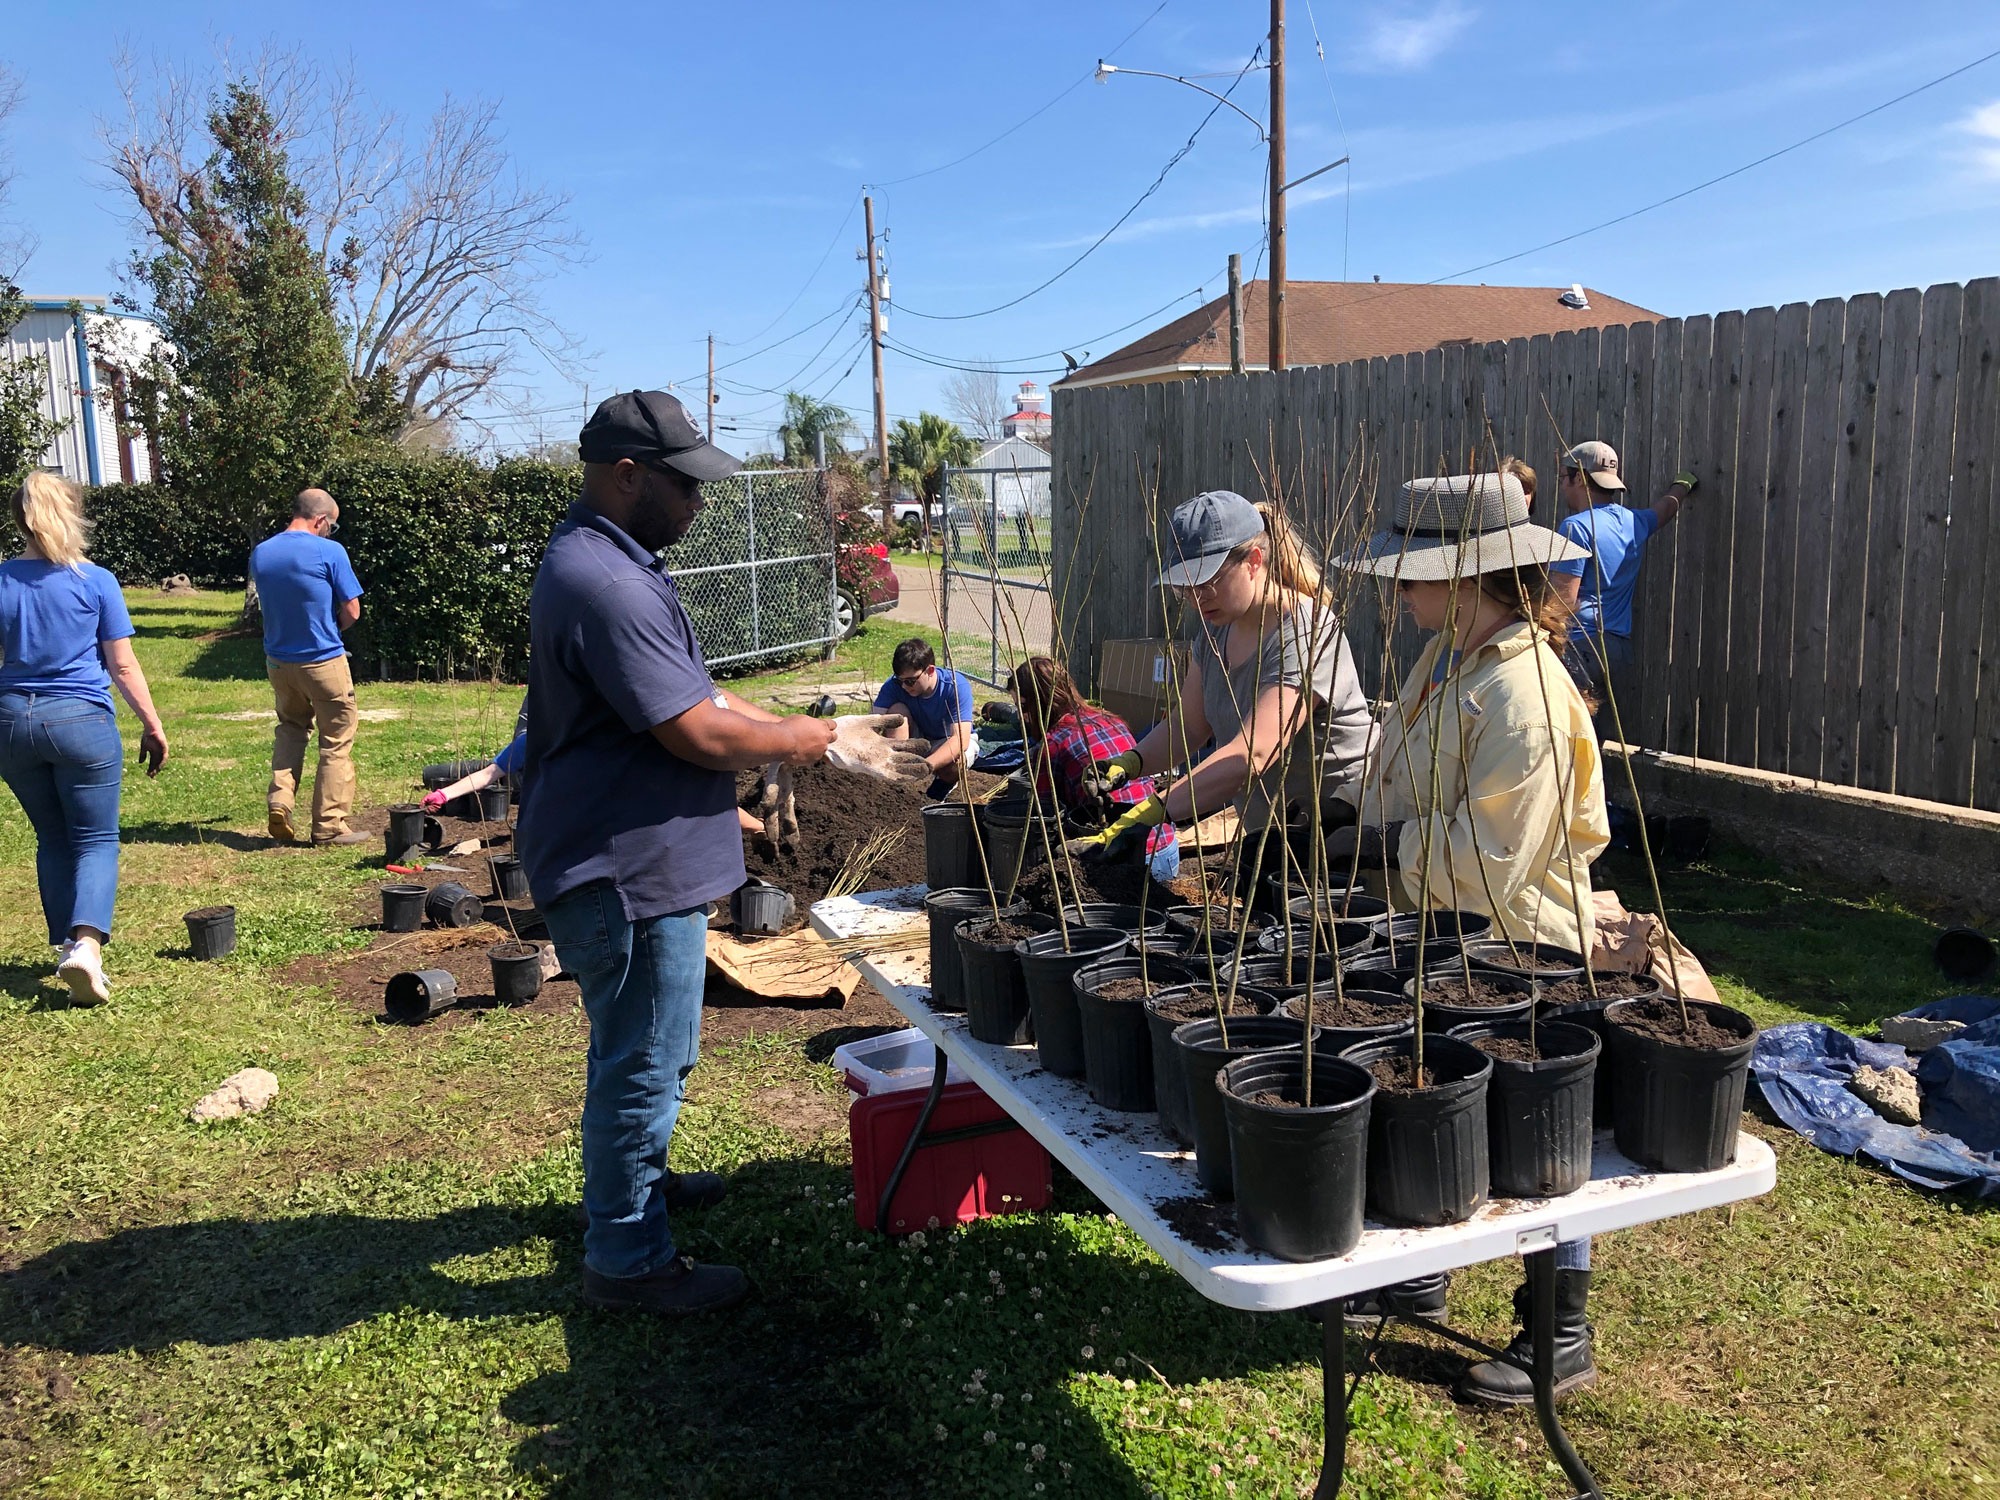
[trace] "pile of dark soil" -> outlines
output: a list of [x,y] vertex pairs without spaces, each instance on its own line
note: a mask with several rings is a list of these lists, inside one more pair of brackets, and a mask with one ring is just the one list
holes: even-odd
[[1155,1201],[1154,1206],[1173,1233],[1200,1249],[1218,1252],[1229,1249],[1238,1241],[1234,1204],[1220,1204],[1199,1196],[1191,1195]]
[[1626,1030],[1653,1040],[1686,1047],[1721,1050],[1741,1045],[1747,1039],[1743,1033],[1717,1024],[1698,1006],[1688,1006],[1687,1027],[1683,1027],[1681,1006],[1669,996],[1636,1003],[1629,1014],[1621,1014],[1615,1022]]
[[[905,836],[883,856],[862,885],[865,890],[892,888],[924,881],[924,839],[919,812],[925,802],[920,785],[881,781],[817,764],[793,771],[800,832],[797,849],[767,855],[760,835],[744,834],[745,862],[748,874],[780,886],[795,897],[801,919],[809,905],[823,898],[851,855],[881,831],[902,828]],[[738,776],[739,805],[754,810],[761,794],[761,776],[751,771]]]
[[1079,900],[1071,879],[1072,864],[1083,903],[1139,905],[1143,895],[1149,921],[1157,921],[1169,906],[1182,904],[1179,899],[1149,877],[1142,863],[1134,861],[1094,864],[1079,860],[1072,861],[1057,853],[1058,867],[1053,874],[1046,862],[1023,873],[1015,891],[1016,899],[1026,900],[1033,911],[1050,916],[1056,915],[1058,890],[1063,905],[1073,905]]
[[1462,1007],[1487,1007],[1502,1006],[1520,1002],[1524,997],[1522,992],[1488,980],[1474,972],[1469,984],[1463,974],[1425,984],[1424,995],[1426,1002]]
[[1616,972],[1597,971],[1595,977],[1597,988],[1594,997],[1585,978],[1580,977],[1555,984],[1543,984],[1539,992],[1541,1001],[1546,1007],[1585,1003],[1595,998],[1607,1000],[1652,992],[1657,983],[1650,976]]
[[[1178,997],[1157,1007],[1158,1014],[1179,1023],[1212,1018],[1217,1015],[1218,993],[1204,986],[1196,993]],[[1220,997],[1226,1006],[1224,1015],[1252,1015],[1258,1013],[1258,1008],[1243,997],[1228,995],[1225,989]]]

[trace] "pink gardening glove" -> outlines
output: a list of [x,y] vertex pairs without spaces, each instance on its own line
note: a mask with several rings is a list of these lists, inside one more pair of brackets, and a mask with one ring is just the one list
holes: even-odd
[[426,813],[435,813],[443,807],[447,799],[445,792],[441,790],[434,790],[427,793],[421,801],[421,806]]

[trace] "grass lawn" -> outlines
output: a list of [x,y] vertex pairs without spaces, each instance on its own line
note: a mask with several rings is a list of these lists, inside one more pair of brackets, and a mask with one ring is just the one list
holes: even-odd
[[[839,1081],[816,1061],[835,1038],[796,1026],[707,1048],[674,1142],[676,1165],[730,1173],[729,1202],[678,1224],[692,1253],[746,1266],[757,1296],[736,1312],[684,1326],[595,1314],[578,1305],[578,1111],[586,1030],[578,1013],[483,1011],[449,1027],[389,1028],[280,973],[296,959],[368,942],[351,915],[378,853],[271,849],[261,829],[270,702],[256,642],[223,636],[236,601],[132,594],[139,648],[173,736],[174,760],[157,783],[127,780],[121,900],[107,1008],[71,1011],[49,977],[24,818],[0,797],[0,1494],[63,1496],[1022,1496],[1300,1496],[1318,1464],[1318,1329],[1297,1318],[1239,1315],[1204,1302],[1067,1179],[1053,1209],[893,1247],[852,1227]],[[1966,1497],[2000,1481],[2000,1215],[1913,1191],[1753,1120],[1780,1155],[1780,1186],[1764,1199],[1598,1240],[1595,1319],[1603,1384],[1565,1408],[1571,1432],[1612,1495],[1640,1497]],[[1926,920],[1894,903],[1803,883],[1727,851],[1667,881],[1678,928],[1732,999],[1766,1022],[1813,1016],[1854,1028],[1934,994]],[[1444,1389],[1455,1362],[1402,1341],[1356,1401],[1349,1494],[1523,1500],[1562,1492],[1528,1417],[1459,1410]],[[424,762],[496,749],[510,731],[519,690],[482,685],[364,684],[358,757],[364,801],[400,801]],[[276,1071],[284,1093],[261,1117],[200,1127],[185,1110],[223,1075],[252,1062]],[[1454,1321],[1499,1339],[1514,1271],[1496,1264],[1456,1279]],[[242,948],[218,965],[188,961],[180,913],[223,899],[238,906]],[[886,674],[867,654],[900,632],[878,621],[829,673]],[[1644,906],[1636,870],[1617,868],[1628,906]]]

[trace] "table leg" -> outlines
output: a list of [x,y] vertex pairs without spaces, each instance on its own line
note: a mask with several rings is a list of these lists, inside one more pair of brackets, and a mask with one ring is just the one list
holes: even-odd
[[1324,1411],[1323,1463],[1313,1500],[1334,1500],[1343,1487],[1348,1425],[1348,1394],[1345,1367],[1344,1320],[1345,1298],[1320,1305],[1323,1333],[1323,1397]]
[[1530,1298],[1529,1318],[1534,1350],[1531,1378],[1538,1421],[1547,1443],[1572,1483],[1580,1487],[1580,1500],[1604,1500],[1597,1481],[1575,1451],[1557,1417],[1554,1390],[1554,1355],[1556,1300],[1554,1248],[1527,1253],[1524,1258]]
[[884,1234],[892,1233],[889,1222],[889,1211],[895,1195],[945,1089],[951,1061],[941,1048],[936,1050],[933,1076],[926,1099],[878,1201],[877,1229]]

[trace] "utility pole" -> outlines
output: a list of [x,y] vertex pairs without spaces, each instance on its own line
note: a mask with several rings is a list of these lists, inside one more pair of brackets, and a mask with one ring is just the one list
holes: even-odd
[[714,388],[714,352],[715,340],[712,331],[708,336],[707,415],[707,441],[712,444],[714,439],[714,414],[716,398]]
[[1231,253],[1228,259],[1228,296],[1230,331],[1230,370],[1232,374],[1242,374],[1244,367],[1244,315],[1241,272],[1241,258],[1239,253]]
[[1271,0],[1269,138],[1270,205],[1269,368],[1274,371],[1287,369],[1285,306],[1287,265],[1285,185],[1286,137],[1284,67],[1285,0]]
[[877,266],[876,243],[871,196],[864,196],[865,231],[867,236],[866,257],[870,327],[869,331],[872,353],[875,430],[883,530],[886,536],[893,530],[893,497],[887,448],[886,411],[884,392],[880,282]]

